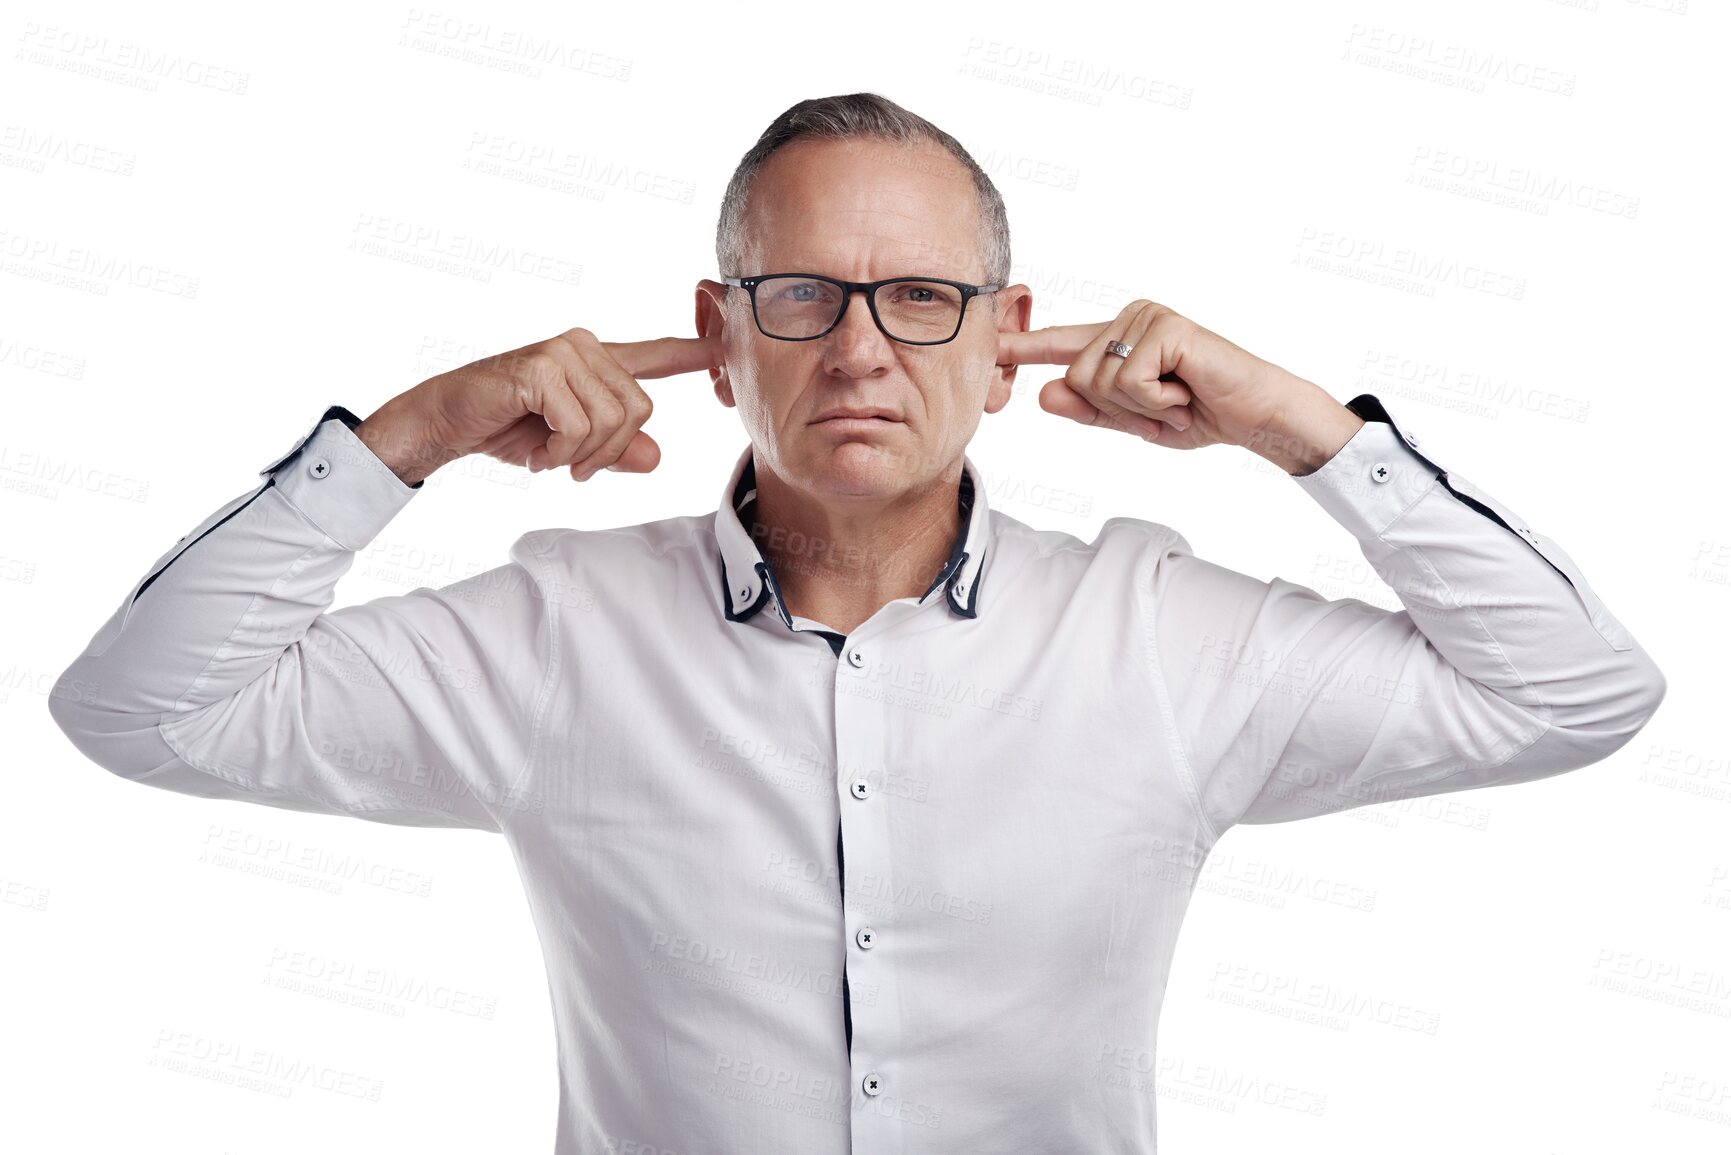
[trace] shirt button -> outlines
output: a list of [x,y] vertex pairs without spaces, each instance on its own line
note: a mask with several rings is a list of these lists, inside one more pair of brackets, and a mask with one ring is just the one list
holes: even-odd
[[1410,432],[1406,432],[1404,437],[1408,444],[1415,447],[1419,442],[1415,434]]
[[315,478],[322,479],[330,474],[331,466],[324,458],[315,458],[309,463],[308,472]]
[[848,659],[849,664],[856,668],[862,667],[864,663],[864,659],[862,654],[857,648],[849,652]]
[[1370,475],[1375,482],[1380,483],[1384,483],[1391,479],[1392,472],[1388,466],[1384,463],[1378,462],[1373,465],[1370,470]]
[[864,777],[860,777],[853,780],[850,787],[852,795],[857,799],[864,799],[869,796],[871,788],[869,783]]
[[860,928],[856,934],[856,941],[862,949],[871,949],[875,944],[875,930],[869,926]]
[[883,1080],[879,1074],[873,1072],[866,1074],[862,1080],[862,1087],[866,1095],[875,1097],[883,1091]]

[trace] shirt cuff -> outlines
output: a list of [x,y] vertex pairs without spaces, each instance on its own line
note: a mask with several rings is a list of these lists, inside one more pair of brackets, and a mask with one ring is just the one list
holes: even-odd
[[1357,537],[1380,537],[1387,527],[1443,477],[1444,471],[1416,449],[1417,436],[1400,431],[1375,396],[1363,393],[1346,404],[1365,423],[1332,457],[1307,475],[1288,475],[1334,518]]
[[412,486],[403,482],[353,431],[362,421],[344,407],[332,405],[296,445],[261,472],[301,514],[344,549],[357,552],[366,548],[401,509],[422,489],[423,481]]

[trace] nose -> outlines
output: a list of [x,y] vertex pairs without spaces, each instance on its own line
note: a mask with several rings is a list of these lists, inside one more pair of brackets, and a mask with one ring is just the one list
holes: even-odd
[[893,359],[890,339],[878,328],[871,315],[870,304],[864,291],[849,292],[842,318],[824,339],[826,367],[849,376],[863,376],[889,365]]
[[877,333],[877,328],[872,316],[867,292],[861,290],[848,292],[846,305],[841,319],[833,332],[838,333]]

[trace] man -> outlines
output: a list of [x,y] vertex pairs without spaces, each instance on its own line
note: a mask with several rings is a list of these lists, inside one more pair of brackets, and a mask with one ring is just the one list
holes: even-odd
[[[1002,200],[954,138],[878,95],[856,94],[798,103],[768,128],[730,183],[717,236],[722,278],[697,285],[697,337],[608,344],[582,329],[427,380],[362,421],[338,405],[263,476],[160,557],[69,669],[51,710],[78,748],[113,773],[173,791],[403,824],[491,829],[509,840],[545,947],[562,1065],[559,1152],[1154,1152],[1155,1101],[1119,1060],[1153,1051],[1168,965],[1198,870],[1225,830],[1389,800],[1541,778],[1604,759],[1641,729],[1665,695],[1665,679],[1560,547],[1426,452],[1369,394],[1348,404],[1148,300],[1107,321],[1028,332],[1030,290],[1012,285]],[[1068,365],[1039,395],[1045,410],[1172,448],[1235,444],[1278,464],[1347,531],[1406,606],[1396,613],[1206,563],[1168,526],[1112,517],[1090,543],[989,510],[985,482],[964,451],[981,417],[1008,403],[1019,362]],[[704,369],[749,434],[713,512],[600,531],[541,529],[517,538],[508,563],[472,579],[324,613],[339,577],[441,464],[476,451],[534,469],[650,471],[660,460],[640,379]]]

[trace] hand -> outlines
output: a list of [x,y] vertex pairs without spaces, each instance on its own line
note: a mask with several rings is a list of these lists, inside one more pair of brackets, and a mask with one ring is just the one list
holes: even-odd
[[573,479],[583,482],[604,468],[621,472],[651,472],[661,460],[659,444],[641,430],[654,406],[636,378],[659,378],[721,365],[722,343],[719,337],[669,337],[633,342],[602,342],[586,329],[576,327],[556,337],[468,364],[428,380],[389,402],[355,432],[374,424],[380,443],[403,443],[402,455],[417,464],[397,471],[410,484],[447,461],[477,452],[536,471],[568,465]]
[[[1069,365],[1066,375],[1046,383],[1039,396],[1042,409],[1087,425],[1112,427],[1168,448],[1192,449],[1211,444],[1253,445],[1262,439],[1296,389],[1315,387],[1159,304],[1143,299],[1130,302],[1112,322],[1054,326],[1026,332],[1000,332],[999,363]],[[1128,358],[1106,353],[1105,346],[1114,339],[1133,346]]]

